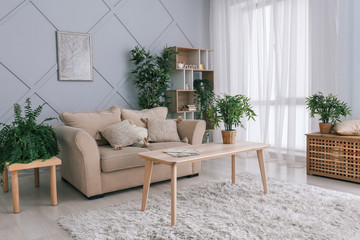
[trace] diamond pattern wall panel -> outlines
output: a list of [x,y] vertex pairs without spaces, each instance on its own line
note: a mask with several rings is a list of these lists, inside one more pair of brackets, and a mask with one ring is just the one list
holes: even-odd
[[25,1],[23,0],[6,0],[4,1],[0,1],[1,2],[0,9],[0,19],[1,19],[11,12],[13,10],[23,2]]
[[[122,24],[118,20],[114,15],[102,26],[100,30],[93,34],[93,51],[94,65],[110,83],[114,86],[120,82],[125,81],[129,74],[129,70],[131,69],[132,65],[129,60],[129,49],[132,49],[137,43]],[[109,61],[110,58],[113,61]]]
[[39,90],[39,95],[59,112],[70,111],[95,110],[102,101],[108,94],[112,89],[110,85],[94,70],[94,81],[87,82],[82,81],[72,82],[71,83],[64,81],[57,81],[57,74],[53,75],[49,81]]
[[142,46],[150,47],[151,44],[161,33],[173,20],[166,10],[158,0],[124,0],[120,3],[122,7],[115,13],[130,32],[138,41]]
[[120,106],[124,108],[130,109],[133,108],[132,106],[128,104],[126,100],[118,93],[114,94],[108,103],[103,106],[103,108],[107,109],[116,104],[116,105]]
[[[23,105],[26,98],[31,97],[34,106],[47,102],[41,118],[55,116],[64,111],[90,110],[107,108],[115,104],[127,108],[138,108],[137,99],[137,90],[133,85],[133,80],[129,73],[133,67],[129,60],[130,56],[129,51],[136,45],[143,46],[155,53],[159,53],[165,46],[189,46],[205,48],[209,48],[209,0],[190,1],[160,0],[6,0],[0,0],[0,122],[7,122],[13,119],[12,107],[15,102]],[[58,81],[56,58],[56,30],[75,32],[90,33],[93,37],[93,50],[94,80],[89,82],[63,81]]]
[[175,46],[192,47],[190,42],[184,35],[176,23],[173,23],[159,38],[157,42],[153,45],[151,50],[155,53],[159,53],[163,50],[165,46]]
[[34,3],[44,14],[57,28],[57,29],[62,31],[79,32],[86,32],[90,30],[109,10],[109,9],[103,1],[95,0],[35,0]]
[[32,4],[29,4],[15,15],[10,18],[6,23],[0,25],[0,61],[24,81],[33,84],[37,82],[56,62],[55,40],[55,29]]
[[[204,41],[208,41],[204,38],[209,38],[209,26],[208,26],[210,19],[209,15],[210,9],[209,1],[205,0],[180,0],[182,1],[174,0],[162,0],[162,2],[167,9],[180,27],[187,37],[195,47],[204,48],[203,45]],[[208,15],[200,18],[197,16],[199,9],[202,9],[203,13]]]
[[29,92],[29,88],[20,81],[12,74],[5,68],[1,65],[0,66],[0,72],[1,80],[0,78],[1,83],[0,92],[0,114],[3,114],[10,109],[13,105],[13,103],[17,102],[28,90]]

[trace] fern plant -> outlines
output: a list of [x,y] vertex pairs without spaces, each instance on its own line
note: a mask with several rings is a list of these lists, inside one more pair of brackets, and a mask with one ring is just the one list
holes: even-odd
[[135,64],[135,69],[131,73],[135,78],[134,84],[139,91],[138,96],[138,103],[141,108],[147,109],[162,106],[167,106],[170,104],[166,101],[168,97],[166,92],[170,85],[169,80],[171,77],[173,57],[177,52],[171,48],[164,48],[164,49],[159,56],[150,54],[150,51],[146,51],[145,48],[140,48],[137,46],[130,51],[132,57],[130,60]]
[[59,152],[55,133],[51,126],[45,124],[45,122],[56,119],[57,118],[47,118],[37,125],[36,118],[41,114],[44,104],[34,109],[31,108],[31,103],[30,98],[26,99],[26,104],[24,112],[24,116],[22,116],[22,110],[19,104],[14,104],[14,121],[8,125],[0,122],[1,131],[0,129],[0,173],[3,173],[4,168],[6,161],[8,164],[19,163],[29,163],[37,159],[41,159],[46,160],[58,154]]

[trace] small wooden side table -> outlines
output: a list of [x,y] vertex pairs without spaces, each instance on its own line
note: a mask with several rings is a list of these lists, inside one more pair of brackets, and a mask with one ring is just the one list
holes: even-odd
[[36,160],[30,163],[24,164],[17,164],[6,165],[3,174],[3,191],[8,193],[8,171],[12,172],[11,173],[12,194],[13,204],[13,213],[20,213],[19,191],[18,178],[18,170],[30,169],[34,168],[34,183],[35,187],[39,187],[39,167],[50,167],[50,174],[51,196],[51,205],[57,205],[57,200],[56,177],[56,165],[61,165],[61,161],[58,157],[53,157],[49,159],[44,161],[42,159]]

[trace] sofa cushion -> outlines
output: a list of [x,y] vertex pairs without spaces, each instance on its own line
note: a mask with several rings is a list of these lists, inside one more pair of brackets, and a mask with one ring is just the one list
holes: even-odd
[[130,125],[129,121],[125,120],[120,122],[99,130],[101,134],[111,145],[115,150],[121,150],[123,147],[131,145],[141,140],[134,128]]
[[346,121],[339,122],[334,126],[333,130],[339,134],[342,135],[360,135],[360,120],[344,120]]
[[[145,123],[140,119],[144,118],[165,119],[169,110],[165,107],[155,107],[157,108],[149,109],[139,110],[121,109],[121,116],[123,120],[129,120],[129,122],[138,126],[142,127],[146,127],[146,123]],[[113,106],[112,109],[115,109],[115,106]]]
[[172,148],[188,146],[191,145],[186,143],[180,142],[163,142],[161,143],[150,143],[150,146],[149,144],[148,149],[152,151],[165,149]]
[[[135,147],[144,147],[148,146],[148,129],[143,127],[140,127],[134,124],[131,124],[140,140],[133,145]],[[124,121],[126,121],[125,119]]]
[[113,124],[117,123],[121,121],[121,108],[115,108],[110,110],[89,111],[75,112],[65,112],[61,113],[59,117],[64,124],[68,126],[85,129],[97,140],[98,145],[102,145],[107,144],[107,141],[100,136],[99,129],[104,128]]
[[148,129],[148,139],[149,141],[158,142],[179,142],[181,141],[178,134],[177,129],[177,124],[176,120],[169,120],[153,119],[149,118],[147,121]]
[[126,147],[119,151],[114,150],[111,146],[99,146],[100,157],[101,161],[101,166],[102,172],[109,172],[137,167],[144,166],[145,164],[145,160],[138,156],[137,153],[150,151],[148,149],[144,148],[130,147]]

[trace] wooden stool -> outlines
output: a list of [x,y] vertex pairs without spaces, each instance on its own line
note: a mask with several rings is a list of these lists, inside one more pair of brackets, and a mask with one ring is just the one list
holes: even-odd
[[56,157],[53,157],[44,161],[42,159],[36,160],[30,163],[24,164],[18,164],[18,163],[10,165],[6,164],[3,174],[3,191],[6,192],[8,191],[8,171],[12,172],[11,173],[12,192],[13,204],[13,213],[20,213],[19,193],[18,176],[18,170],[30,169],[34,168],[34,183],[35,187],[39,187],[39,167],[50,167],[50,174],[51,196],[51,205],[57,205],[57,200],[56,177],[56,165],[61,165],[61,160]]

